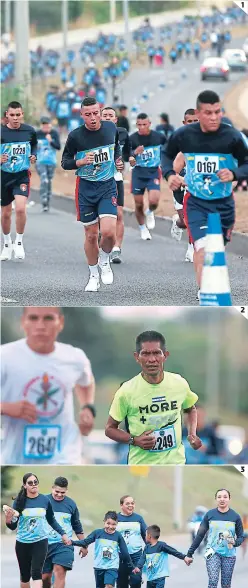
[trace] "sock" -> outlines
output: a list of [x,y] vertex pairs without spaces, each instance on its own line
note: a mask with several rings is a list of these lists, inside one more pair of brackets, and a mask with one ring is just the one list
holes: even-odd
[[19,243],[22,243],[23,235],[23,234],[16,233],[16,237],[15,242],[17,243],[21,242]]
[[6,235],[2,235],[4,236],[4,245],[6,245],[10,246],[12,244],[11,235],[10,233]]
[[152,211],[148,208],[147,210],[146,208],[145,215],[147,215],[151,214]]
[[114,246],[112,250],[112,252],[116,251],[120,251],[122,249],[118,246]]
[[107,253],[101,249],[100,248],[99,256],[99,260],[101,264],[107,264],[109,261],[109,253]]
[[98,277],[99,275],[98,269],[98,265],[97,264],[95,265],[89,265],[90,277]]
[[146,225],[144,223],[143,225],[139,225],[139,227],[141,231],[145,229],[146,229]]

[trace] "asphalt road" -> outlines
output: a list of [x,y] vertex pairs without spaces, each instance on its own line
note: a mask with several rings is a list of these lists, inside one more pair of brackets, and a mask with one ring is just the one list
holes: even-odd
[[[207,587],[207,576],[205,566],[205,561],[203,556],[195,555],[194,562],[189,568],[180,560],[169,556],[170,570],[170,578],[166,581],[166,585],[175,588],[192,588]],[[68,575],[66,586],[73,586],[73,588],[95,588],[92,551],[94,547],[90,546],[89,555],[82,561],[78,555],[78,548],[75,548],[75,561],[73,569]],[[1,584],[2,588],[18,588],[19,572],[14,550],[14,536],[3,536],[2,541],[2,573]],[[241,549],[237,549],[237,561],[232,584],[232,588],[246,588],[247,572],[247,560],[242,559]],[[186,534],[176,538],[174,537],[166,538],[166,541],[180,551],[185,552],[189,545],[189,538]],[[144,582],[143,587],[145,588],[147,582]]]
[[[6,262],[2,264],[2,290],[3,304],[35,305],[73,305],[86,306],[111,305],[197,305],[196,288],[192,264],[184,264],[185,242],[177,243],[168,236],[154,234],[152,242],[141,242],[137,228],[127,227],[123,247],[123,264],[114,268],[115,280],[112,286],[102,286],[98,293],[84,293],[84,287],[88,278],[88,271],[83,250],[83,229],[72,214],[56,208],[51,209],[49,215],[42,215],[38,204],[28,210],[28,222],[25,237],[26,258],[24,263]],[[131,72],[125,82],[125,101],[131,106],[134,99],[139,99],[145,87],[154,94],[143,105],[155,124],[160,110],[169,112],[172,124],[179,125],[185,109],[194,106],[196,97],[200,90],[208,87],[218,91],[222,98],[225,91],[245,74],[239,73],[231,74],[229,83],[213,82],[203,83],[199,81],[199,65],[193,57],[173,66],[168,64],[164,73],[156,69],[149,70],[147,66]],[[248,303],[248,293],[247,280],[248,270],[247,245],[239,256],[229,251],[227,257],[230,276],[233,304],[239,306]],[[160,91],[159,85],[165,78],[167,87]],[[238,46],[242,46],[242,39],[232,43]],[[182,78],[182,68],[188,77]]]
[[[67,212],[52,209],[48,215],[41,214],[39,203],[28,210],[28,222],[25,240],[26,258],[24,262],[2,262],[2,290],[3,304],[26,305],[96,306],[101,305],[197,305],[196,288],[192,264],[184,263],[184,255],[187,246],[185,242],[178,243],[170,238],[155,234],[152,241],[141,241],[138,229],[127,228],[123,250],[124,263],[114,267],[114,283],[110,286],[102,285],[98,293],[85,293],[84,288],[88,278],[88,271],[83,249],[83,226],[75,220],[74,215]],[[248,302],[247,284],[248,268],[248,258],[241,259],[236,255],[229,252],[228,256],[233,304],[240,306]]]

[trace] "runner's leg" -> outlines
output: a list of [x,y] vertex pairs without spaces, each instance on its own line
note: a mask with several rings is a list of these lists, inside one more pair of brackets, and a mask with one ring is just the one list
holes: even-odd
[[42,572],[47,553],[48,547],[48,542],[47,538],[32,544],[32,552],[31,571],[31,575],[33,582],[32,588],[42,588]]
[[47,173],[48,181],[47,196],[48,206],[49,206],[52,194],[52,181],[55,171],[55,166],[50,165],[48,166],[47,167]]
[[208,586],[208,588],[217,588],[218,586],[219,577],[220,573],[221,565],[221,559],[219,555],[215,553],[210,559],[206,561],[206,564],[209,581]]
[[232,577],[236,561],[236,557],[222,557],[221,560],[221,587],[224,588],[231,588],[231,585]]
[[42,206],[46,205],[47,204],[48,184],[48,166],[47,166],[43,164],[37,164],[36,167],[38,173],[40,177],[40,199]]
[[42,575],[43,584],[43,588],[51,588],[51,584],[52,576],[53,572],[49,573],[46,573]]
[[67,571],[63,566],[55,564],[54,567],[54,571],[55,579],[54,588],[65,588],[66,572]]
[[124,223],[123,206],[118,206],[117,212],[117,216],[116,235],[116,239],[115,246],[119,247],[121,249],[122,244],[124,235]]
[[84,247],[86,256],[88,263],[89,266],[93,266],[97,265],[98,261],[99,252],[98,241],[98,233],[99,229],[98,226],[98,222],[97,220],[94,224],[86,226],[84,226],[85,234],[85,240]]
[[135,206],[135,213],[138,224],[141,226],[145,225],[144,203],[144,195],[137,195],[139,196],[135,196],[134,200]]
[[20,571],[20,581],[21,579],[20,586],[22,588],[30,588],[31,569],[32,553],[32,545],[27,544],[16,541],[15,549],[19,567]]

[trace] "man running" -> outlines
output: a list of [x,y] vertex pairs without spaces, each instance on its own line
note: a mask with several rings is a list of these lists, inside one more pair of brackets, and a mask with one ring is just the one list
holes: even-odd
[[61,150],[60,140],[58,132],[53,128],[49,117],[43,116],[45,117],[41,117],[41,123],[40,128],[37,132],[38,146],[36,169],[40,177],[41,184],[40,185],[40,196],[42,208],[45,213],[49,210],[51,195],[52,197],[52,179],[54,175],[57,163],[56,154],[56,150]]
[[[179,189],[173,192],[174,202],[175,207],[177,214],[173,216],[172,221],[171,235],[177,240],[180,241],[182,236],[183,229],[187,228],[185,223],[183,209],[183,202],[185,187],[182,185]],[[185,160],[183,154],[179,153],[175,159],[173,166],[174,170],[178,173],[184,178],[186,172],[185,165]],[[184,116],[183,125],[191,124],[199,121],[195,113],[195,109],[190,109],[185,110]],[[185,261],[189,262],[193,262],[194,247],[189,237],[189,242],[185,257]]]
[[[178,190],[182,184],[187,184],[188,190],[184,198],[184,212],[189,234],[194,244],[194,260],[197,282],[200,289],[209,213],[220,213],[222,228],[225,245],[230,241],[235,219],[235,205],[232,193],[232,181],[241,180],[248,178],[248,149],[242,136],[238,130],[223,123],[219,96],[214,91],[206,90],[199,94],[197,101],[197,114],[199,123],[184,126],[179,128],[169,140],[167,147],[161,152],[163,176],[167,179],[170,190]],[[186,163],[186,174],[184,179],[173,169],[173,162],[179,152],[183,153]]]
[[[190,445],[195,449],[199,449],[202,444],[196,434],[197,422],[197,412],[195,406],[198,396],[191,391],[186,380],[177,374],[164,371],[164,363],[169,355],[163,335],[155,331],[148,331],[140,334],[136,340],[136,351],[134,355],[136,362],[140,365],[142,370],[139,375],[124,383],[116,393],[110,408],[108,421],[106,427],[106,436],[119,443],[130,445],[128,464],[180,464],[185,463],[185,452],[182,442],[182,409],[187,415],[188,437]],[[125,421],[127,431],[119,429],[121,421]]]
[[[64,318],[60,309],[55,307],[25,307],[20,321],[27,338],[3,345],[1,362],[2,378],[2,402],[1,406],[3,439],[2,444],[2,464],[82,464],[81,435],[88,435],[93,428],[95,409],[93,405],[95,385],[89,360],[82,350],[57,341],[58,336],[64,329]],[[74,413],[74,394],[80,406],[77,425]]]
[[[26,222],[26,206],[30,188],[30,165],[36,162],[37,143],[37,138],[35,130],[32,126],[23,123],[23,117],[24,115],[22,106],[18,101],[13,101],[8,104],[6,115],[7,124],[1,126],[1,197],[2,217],[1,222],[4,240],[4,246],[1,255],[1,261],[11,261],[13,252],[16,260],[25,260],[25,251],[23,245],[23,238]],[[16,230],[16,235],[14,244],[12,244],[11,231],[11,226],[12,204],[15,200]]]
[[[135,502],[132,496],[125,495],[120,498],[120,504],[121,510],[118,514],[118,520],[117,531],[119,531],[125,541],[134,568],[136,567],[139,560],[142,555],[143,542],[146,543],[146,532],[147,526],[142,516],[134,512],[135,506]],[[117,588],[130,588],[129,587],[141,588],[141,576],[131,573],[129,577],[127,566],[121,562],[120,564],[118,576]]]
[[[121,172],[124,168],[124,164],[121,158],[121,152],[118,133],[115,124],[110,121],[101,121],[100,107],[94,98],[88,97],[83,100],[81,107],[81,115],[84,120],[85,124],[71,132],[68,136],[62,157],[62,168],[68,170],[77,169],[76,196],[77,219],[83,223],[85,231],[85,251],[89,267],[90,277],[84,291],[97,292],[100,286],[98,266],[100,267],[102,283],[107,284],[113,284],[113,274],[110,264],[110,254],[115,243],[116,235],[117,203],[117,192],[116,183],[114,178],[115,168]],[[101,247],[99,256],[98,237],[99,229],[98,218],[100,219]]]
[[[131,190],[134,197],[135,205],[135,213],[140,229],[141,239],[146,240],[150,240],[151,236],[149,229],[154,229],[155,225],[155,221],[154,212],[158,205],[160,193],[160,155],[161,145],[165,145],[166,137],[158,131],[151,130],[151,122],[147,114],[141,112],[137,117],[137,123],[138,131],[130,135],[131,151],[132,157],[130,161],[132,166],[135,158],[135,166],[132,171]],[[147,188],[149,206],[144,214],[144,193]]]
[[[43,588],[51,588],[51,582],[53,572],[55,580],[54,588],[65,588],[66,572],[72,570],[74,558],[74,548],[70,545],[65,545],[62,540],[60,535],[53,529],[49,525],[48,530],[48,550],[43,569]],[[73,530],[79,540],[84,539],[84,535],[82,525],[79,516],[79,512],[76,504],[72,499],[67,496],[68,486],[68,480],[61,476],[55,478],[51,493],[48,497],[53,509],[56,521],[64,528],[68,538],[72,540]]]
[[[123,176],[121,172],[115,171],[114,177],[116,181],[117,187],[117,214],[116,237],[116,241],[111,253],[111,261],[114,263],[121,263],[121,250],[124,234],[124,221],[123,217],[124,195],[124,187]],[[130,153],[130,145],[129,136],[127,130],[123,127],[117,127],[122,154],[123,160],[127,162],[129,161]],[[104,107],[102,110],[102,120],[112,121],[117,125],[117,117],[115,109],[111,107]]]

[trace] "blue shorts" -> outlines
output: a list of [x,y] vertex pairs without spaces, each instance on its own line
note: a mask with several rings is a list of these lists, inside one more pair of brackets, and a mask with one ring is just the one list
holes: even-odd
[[194,197],[190,193],[186,192],[183,205],[185,222],[187,226],[190,238],[194,242],[204,237],[207,233],[208,213],[220,213],[222,230],[225,245],[231,240],[232,231],[235,221],[235,203],[232,195],[226,198],[219,199],[208,201]]
[[114,587],[116,583],[118,576],[118,570],[114,569],[107,569],[109,570],[103,569],[94,569],[96,584],[96,588],[105,588],[105,585],[108,584]]
[[157,579],[156,579],[152,581],[148,581],[147,584],[147,588],[164,588],[165,584],[165,577]]
[[117,190],[116,181],[112,178],[106,181],[98,181],[94,182],[85,180],[81,177],[77,177],[76,184],[75,198],[77,214],[77,220],[81,221],[85,226],[94,224],[98,222],[98,217],[101,218],[105,216],[117,217]]
[[146,189],[147,191],[155,190],[160,191],[160,183],[161,173],[159,168],[156,168],[156,170],[150,173],[148,170],[141,168],[135,168],[132,170],[131,187],[131,193],[135,196],[144,195]]
[[73,546],[67,546],[62,543],[58,542],[53,544],[48,545],[48,550],[46,558],[43,569],[43,573],[48,573],[52,572],[54,564],[56,564],[61,566],[68,570],[72,570],[74,559],[74,550]]

